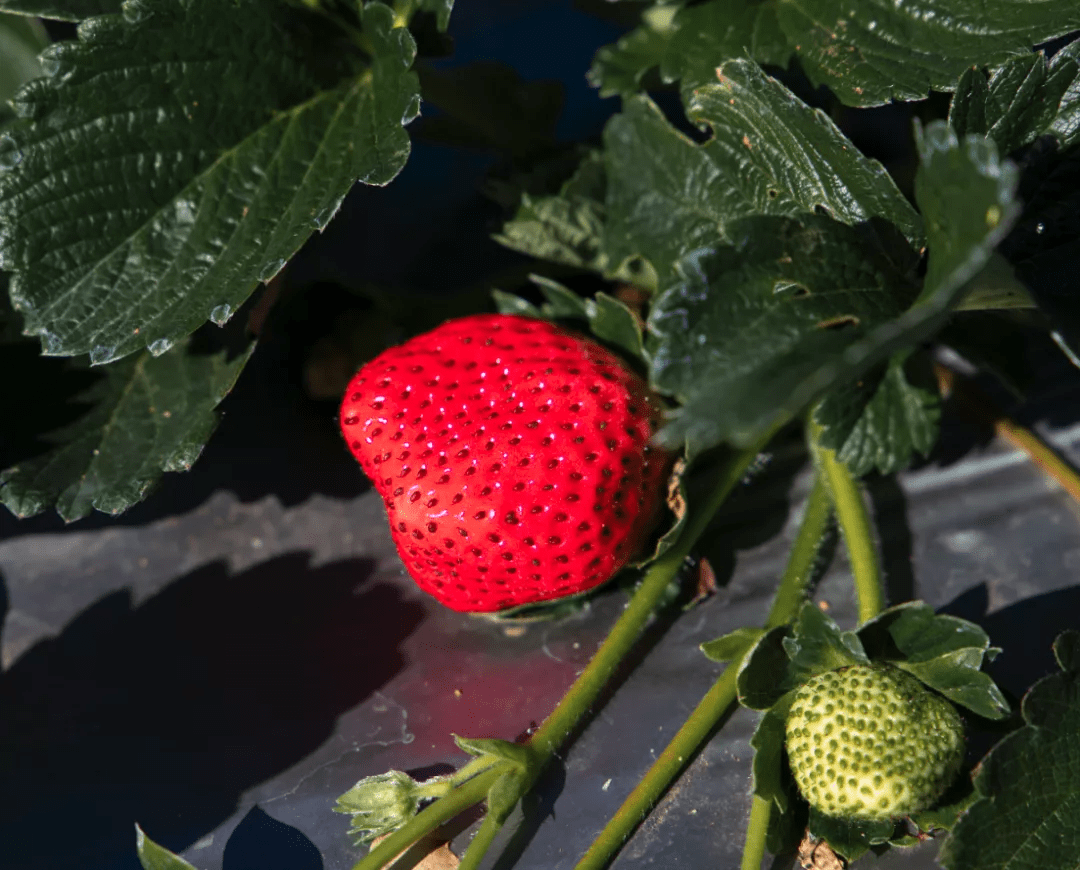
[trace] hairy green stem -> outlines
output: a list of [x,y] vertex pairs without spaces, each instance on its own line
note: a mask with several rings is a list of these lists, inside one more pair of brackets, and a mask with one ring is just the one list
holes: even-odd
[[740,870],[760,870],[766,849],[767,835],[772,806],[772,802],[754,794],[752,801],[751,810],[747,828],[747,832]]
[[845,464],[837,458],[834,451],[819,444],[821,426],[811,419],[809,427],[815,459],[827,486],[848,554],[858,602],[858,621],[862,623],[876,616],[884,607],[883,585],[871,520],[863,498],[862,489]]
[[[632,791],[578,863],[575,870],[599,870],[606,867],[628,838],[705,742],[737,699],[737,678],[744,654],[729,664],[643,778]],[[811,491],[796,540],[765,626],[766,630],[786,623],[794,618],[804,599],[806,588],[812,577],[819,544],[826,530],[830,514],[829,498],[819,476]]]
[[362,859],[354,865],[353,870],[379,870],[427,834],[464,811],[484,800],[495,781],[512,767],[510,762],[498,761],[485,770],[429,805],[400,828],[385,838]]

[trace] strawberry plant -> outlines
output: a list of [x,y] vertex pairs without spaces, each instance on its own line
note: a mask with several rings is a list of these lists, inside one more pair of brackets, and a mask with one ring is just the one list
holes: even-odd
[[[1076,797],[1076,635],[1066,632],[1053,645],[1061,671],[1033,686],[1017,714],[983,668],[1000,652],[982,628],[912,600],[886,603],[877,541],[862,482],[902,472],[934,451],[945,397],[985,418],[1077,499],[1078,476],[1037,437],[988,408],[968,378],[976,370],[1021,390],[1026,376],[1020,347],[1033,333],[1078,365],[1080,317],[1071,280],[1080,261],[1080,7],[1072,0],[777,2],[766,0],[590,4],[629,25],[621,39],[597,49],[588,82],[620,106],[594,140],[555,142],[551,92],[496,64],[452,67],[453,0],[2,0],[3,93],[9,104],[0,133],[0,265],[8,272],[0,334],[9,376],[0,500],[19,519],[54,511],[65,521],[123,512],[149,495],[165,473],[190,469],[215,429],[221,404],[258,351],[264,325],[289,330],[290,271],[310,237],[349,219],[342,205],[354,185],[390,185],[409,160],[411,132],[499,155],[485,191],[504,209],[493,238],[520,257],[479,291],[414,297],[364,286],[365,317],[324,330],[324,366],[308,373],[311,391],[338,403],[342,440],[382,498],[401,561],[420,588],[451,609],[492,618],[560,617],[611,582],[632,590],[629,605],[553,713],[519,740],[460,735],[458,769],[419,781],[403,770],[366,777],[337,801],[359,848],[355,870],[375,870],[477,804],[486,810],[460,866],[478,868],[512,812],[563,754],[658,610],[679,600],[687,570],[720,506],[778,443],[800,444],[812,482],[770,613],[701,647],[703,656],[727,666],[576,866],[604,868],[735,706],[759,712],[743,869],[761,867],[766,851],[847,862],[942,835],[941,861],[952,870],[1072,866],[1077,816],[1060,810]],[[858,624],[844,629],[811,602],[838,528],[858,604]],[[139,831],[136,847],[144,868],[190,867]],[[1009,731],[982,761],[965,755],[964,734]],[[894,125],[896,143],[864,134],[875,123]]]

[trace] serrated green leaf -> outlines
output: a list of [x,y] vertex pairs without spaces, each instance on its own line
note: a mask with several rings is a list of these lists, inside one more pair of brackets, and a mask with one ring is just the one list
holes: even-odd
[[876,248],[874,236],[823,216],[808,215],[800,219],[756,217],[728,224],[734,244],[690,255],[679,267],[683,279],[659,294],[648,318],[652,381],[659,390],[674,396],[683,404],[678,417],[659,434],[669,444],[685,439],[698,451],[726,440],[742,446],[804,408],[850,362],[859,365],[856,354],[880,326],[896,319],[915,296],[915,291]]
[[815,838],[825,840],[835,852],[851,862],[862,856],[873,846],[888,843],[897,834],[897,824],[889,820],[874,821],[839,819],[827,817],[811,807],[807,830]]
[[700,649],[705,656],[715,662],[724,663],[736,660],[742,657],[764,634],[763,630],[758,628],[742,627],[721,637],[701,644]]
[[1045,0],[1036,4],[1019,0],[993,0],[975,5],[963,0],[937,0],[931,6],[907,0],[802,0],[793,3],[776,0],[710,0],[680,8],[666,28],[657,28],[645,23],[613,48],[602,50],[593,69],[593,81],[605,91],[625,94],[657,62],[664,81],[682,80],[684,92],[712,80],[716,66],[729,59],[748,55],[759,63],[785,67],[796,57],[813,84],[829,87],[845,105],[870,106],[897,100],[923,100],[931,89],[949,91],[965,68],[980,64],[996,66],[1040,43],[1080,28],[1080,10],[1072,0]]
[[835,450],[838,457],[856,477],[875,471],[888,475],[906,468],[917,454],[925,456],[937,442],[940,399],[927,370],[912,384],[904,368],[911,352],[905,350],[892,356],[881,375],[868,374],[857,384],[834,387],[815,408],[814,419],[823,427],[820,442],[826,448]]
[[101,380],[78,398],[92,406],[82,418],[49,436],[57,446],[40,456],[0,471],[0,501],[18,517],[34,516],[53,505],[65,522],[86,516],[94,509],[117,515],[145,497],[164,471],[188,471],[218,423],[214,408],[232,388],[254,346],[230,361],[223,352],[211,355],[192,354],[186,339],[168,352],[156,358],[146,351],[105,368]]
[[641,25],[611,45],[600,48],[597,52],[588,75],[589,82],[599,88],[601,98],[616,95],[627,97],[639,91],[644,77],[650,70],[660,65],[667,51],[670,39],[674,32],[672,25],[677,6],[662,3],[648,8],[643,12]]
[[182,858],[157,844],[145,835],[140,826],[136,823],[136,844],[137,854],[143,870],[196,870],[193,866]]
[[120,13],[123,0],[0,0],[0,11],[16,14],[50,19],[74,22],[109,13]]
[[960,78],[949,111],[949,123],[959,135],[978,134],[992,138],[1002,154],[1011,154],[1043,135],[1054,135],[1064,149],[1080,140],[1080,41],[1060,50],[1049,62],[1043,53],[1027,54],[1009,61],[989,76],[980,68],[967,69]]
[[608,125],[604,135],[607,177],[605,245],[610,263],[625,263],[639,256],[652,265],[663,287],[674,274],[674,264],[689,251],[733,239],[728,224],[748,215],[798,215],[817,211],[849,225],[871,223],[886,234],[886,249],[892,251],[895,240],[884,224],[892,224],[916,248],[921,245],[921,221],[879,163],[865,159],[825,115],[806,106],[753,63],[732,60],[720,69],[721,82],[695,91],[686,108],[692,119],[713,129],[713,138],[699,146],[674,129],[647,97],[634,97]]
[[993,143],[979,136],[960,140],[940,121],[918,133],[921,164],[915,180],[916,196],[926,221],[929,256],[924,285],[914,305],[897,317],[889,314],[903,297],[903,284],[866,237],[849,227],[817,216],[799,221],[759,218],[738,222],[746,237],[735,246],[687,258],[682,281],[660,295],[650,317],[653,383],[684,401],[681,413],[659,435],[671,444],[687,439],[699,449],[727,440],[742,445],[794,415],[833,383],[854,380],[899,350],[926,339],[940,329],[972,277],[980,271],[1017,216],[1015,166],[999,158]]
[[640,286],[655,286],[656,279],[638,260],[622,263],[612,263],[605,246],[606,178],[602,156],[595,151],[584,157],[571,177],[556,195],[538,197],[523,192],[516,215],[493,238],[508,248],[548,261],[597,272],[610,279],[625,281]]
[[1080,840],[1080,671],[1075,669],[1080,639],[1074,634],[1068,640],[1059,639],[1055,647],[1070,668],[1039,680],[1025,696],[1022,706],[1025,726],[1002,739],[981,762],[973,782],[979,798],[957,822],[938,859],[949,870],[1030,870],[1076,866],[1076,845]]
[[40,336],[45,354],[90,354],[91,362],[104,363],[145,347],[159,353],[209,319],[222,323],[261,281],[273,276],[315,229],[324,227],[353,183],[386,184],[406,161],[410,143],[402,128],[420,109],[411,37],[382,3],[368,3],[360,13],[371,58],[355,50],[330,23],[279,0],[187,0],[130,0],[123,15],[102,16],[82,24],[78,41],[53,45],[42,59],[52,76],[28,84],[15,99],[21,119],[8,128],[0,156],[11,168],[0,176],[0,225],[2,265],[15,271],[10,297],[25,319],[26,333]]
[[43,71],[37,57],[50,43],[47,33],[38,21],[30,18],[9,14],[0,14],[0,102],[3,106],[3,115],[8,115],[7,103],[26,82],[41,75]]

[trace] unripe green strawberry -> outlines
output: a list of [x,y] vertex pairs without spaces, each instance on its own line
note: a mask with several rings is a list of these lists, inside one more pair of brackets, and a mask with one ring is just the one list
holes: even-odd
[[644,380],[598,342],[546,321],[507,315],[484,314],[456,319],[380,354],[354,375],[341,405],[341,427],[350,449],[383,497],[400,557],[419,586],[456,611],[488,612],[579,594],[604,583],[629,562],[645,542],[663,504],[671,454],[648,443],[661,422],[661,405]]
[[797,690],[786,724],[786,745],[791,769],[801,793],[813,808],[828,816],[867,820],[898,818],[927,808],[937,800],[956,776],[964,754],[963,724],[954,707],[910,675],[888,664],[852,666],[818,675]]

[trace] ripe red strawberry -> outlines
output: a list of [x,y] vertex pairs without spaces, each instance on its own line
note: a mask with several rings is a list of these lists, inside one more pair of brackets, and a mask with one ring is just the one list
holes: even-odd
[[664,499],[668,454],[647,444],[660,419],[660,405],[642,378],[600,344],[549,322],[508,315],[477,315],[454,320],[385,352],[364,366],[351,381],[340,411],[341,428],[352,452],[384,498],[395,542],[405,565],[419,586],[456,611],[493,611],[580,593],[604,583],[629,561],[649,530]]

